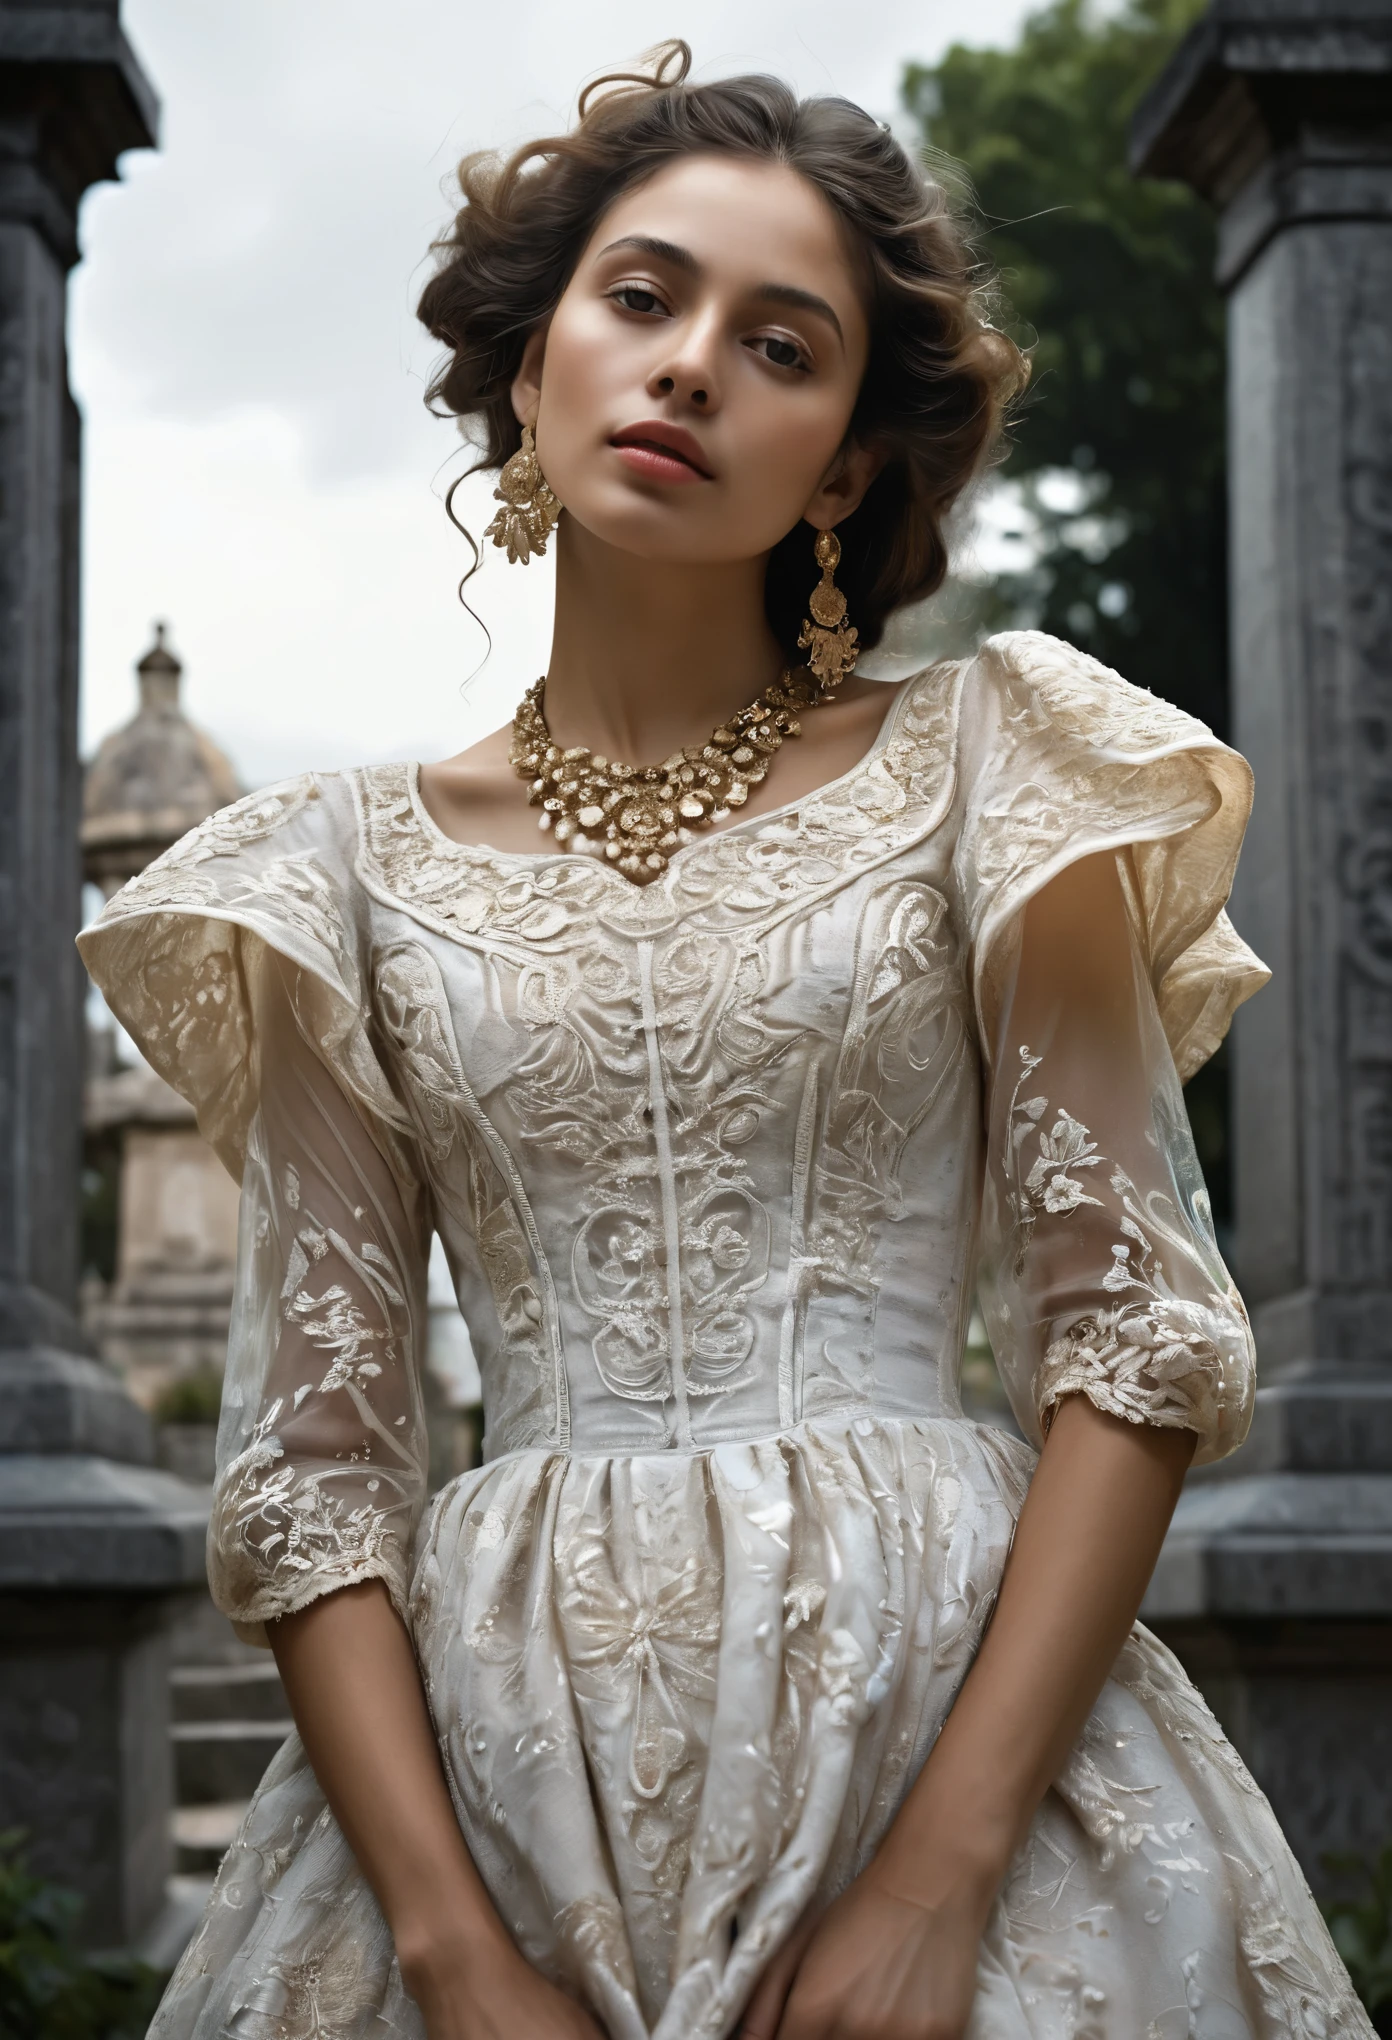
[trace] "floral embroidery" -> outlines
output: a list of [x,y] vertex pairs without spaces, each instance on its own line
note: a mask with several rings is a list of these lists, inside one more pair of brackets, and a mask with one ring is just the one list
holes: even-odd
[[[410,1514],[412,1498],[398,1470],[379,1470],[365,1499],[355,1500],[351,1490],[366,1485],[348,1470],[329,1467],[308,1472],[287,1459],[276,1429],[285,1407],[278,1398],[255,1426],[249,1445],[228,1466],[220,1479],[214,1512],[215,1557],[211,1563],[211,1584],[228,1594],[245,1624],[271,1619],[300,1606],[299,1584],[311,1584],[310,1598],[351,1581],[380,1576],[391,1588],[399,1606],[404,1599],[406,1526],[396,1518]],[[334,1482],[349,1480],[350,1493],[335,1493]]]
[[310,774],[283,785],[253,793],[206,818],[123,887],[107,906],[104,918],[112,921],[154,907],[195,903],[215,896],[215,884],[199,885],[193,871],[212,859],[236,856],[249,846],[266,839],[303,811],[308,803],[319,798],[319,788]]
[[[959,673],[950,667],[911,683],[896,708],[894,729],[869,762],[795,811],[690,846],[655,885],[639,889],[589,857],[517,857],[443,840],[421,814],[406,767],[355,773],[365,883],[437,932],[486,956],[511,1026],[492,1025],[485,1042],[510,1040],[487,1106],[500,1131],[489,1152],[538,1142],[575,1163],[578,1219],[567,1253],[575,1300],[591,1323],[591,1354],[605,1392],[629,1404],[653,1406],[669,1435],[691,1443],[692,1409],[747,1388],[756,1327],[748,1305],[768,1280],[773,1226],[745,1150],[771,1112],[787,1043],[761,1021],[767,974],[760,938],[771,923],[842,887],[930,829],[948,800]],[[860,1343],[875,1224],[894,1211],[897,1155],[935,1094],[940,1071],[905,1070],[924,1104],[886,1111],[874,1059],[916,1013],[931,1036],[952,982],[945,899],[928,890],[866,944],[885,939],[868,1031],[855,1020],[828,1103],[828,1139],[843,1142],[833,1190],[822,1173],[802,1194],[804,1244],[788,1337],[808,1322],[835,1378],[822,1403],[867,1393],[868,1375],[854,1375],[839,1326],[818,1317],[820,1296]],[[405,1062],[447,1200],[448,1148],[463,1120],[479,1125],[480,1108],[456,1103],[468,1092],[439,985],[425,1002],[416,980],[439,969],[419,948],[408,972],[398,951],[375,965],[378,1001]],[[538,1379],[509,1348],[489,1429],[489,1453],[534,1440],[535,1405],[509,1408],[511,1383]],[[944,1023],[948,1064],[966,1045],[960,998]]]
[[645,1581],[642,1596],[635,1598],[615,1576],[609,1537],[593,1535],[577,1539],[568,1551],[558,1582],[558,1601],[567,1629],[569,1654],[582,1692],[602,1696],[607,1706],[619,1698],[629,1722],[627,1779],[639,1802],[655,1802],[667,1791],[675,1772],[689,1762],[698,1744],[687,1703],[692,1699],[708,1702],[714,1693],[716,1652],[720,1635],[719,1585],[691,1552],[659,1582]]
[[1252,796],[1247,765],[1193,719],[1057,640],[1034,631],[998,634],[984,644],[975,677],[998,689],[1000,722],[976,771],[956,859],[976,948],[976,996],[988,1031],[1010,964],[1009,932],[1022,905],[1082,837],[1094,851],[1109,843],[1126,850],[1137,918],[1144,925],[1160,1012],[1182,1080],[1187,1080],[1221,1042],[1234,1009],[1265,982],[1268,974],[1222,914]]
[[[327,1354],[329,1362],[292,1390],[271,1396],[242,1448],[219,1474],[210,1551],[213,1582],[248,1623],[283,1614],[331,1585],[372,1577],[385,1579],[399,1605],[404,1601],[408,1537],[424,1472],[403,1420],[389,1425],[377,1407],[377,1385],[385,1376],[398,1385],[410,1375],[410,1306],[404,1285],[385,1250],[370,1236],[354,1246],[339,1228],[319,1222],[303,1205],[300,1171],[288,1164],[279,1174],[279,1202],[295,1217],[277,1302],[282,1335],[281,1372],[302,1354]],[[255,1242],[261,1254],[272,1249],[271,1210],[264,1204]],[[339,1397],[352,1407],[352,1420],[339,1413]]]
[[[349,1090],[370,1109],[389,1147],[406,1122],[367,1037],[358,949],[340,881],[320,853],[309,849],[258,864],[237,854],[250,842],[261,842],[321,796],[310,779],[216,815],[115,895],[82,943],[90,968],[110,986],[97,960],[104,962],[120,987],[121,1016],[155,1069],[195,1104],[203,1132],[238,1174],[255,1099],[245,929],[303,966],[301,1023]],[[209,870],[213,859],[229,859],[226,871]]]
[[373,963],[374,988],[383,1026],[408,1080],[408,1093],[434,1166],[440,1216],[452,1218],[457,1245],[476,1254],[487,1281],[503,1339],[497,1371],[499,1387],[489,1406],[489,1452],[545,1441],[568,1443],[568,1395],[559,1346],[554,1293],[520,1178],[465,1077],[443,980],[435,957],[420,943],[397,943],[378,952]]
[[380,1981],[368,1973],[364,1949],[348,1937],[336,1936],[332,1944],[297,1961],[270,1965],[256,1995],[262,2001],[237,2020],[237,2030],[252,2040],[351,2040],[372,1998],[380,1989]]
[[[1045,1095],[1020,1096],[1044,1058],[1021,1044],[1020,1069],[1010,1102],[1005,1167],[1014,1240],[1013,1273],[1017,1282],[1024,1271],[1037,1225],[1043,1217],[1064,1218],[1086,1206],[1109,1209],[1087,1184],[1100,1188],[1100,1180],[1082,1172],[1105,1170],[1117,1212],[1110,1264],[1098,1273],[1099,1289],[1130,1300],[1080,1314],[1050,1337],[1037,1373],[1034,1399],[1045,1427],[1059,1400],[1080,1391],[1104,1409],[1134,1422],[1195,1429],[1206,1439],[1229,1427],[1250,1396],[1250,1341],[1240,1301],[1229,1284],[1224,1295],[1212,1289],[1212,1272],[1167,1198],[1155,1190],[1144,1200],[1131,1178],[1101,1154],[1087,1127],[1061,1107],[1048,1127],[1049,1101]],[[1157,1235],[1203,1279],[1204,1300],[1190,1300],[1171,1289],[1157,1244]]]
[[999,794],[983,800],[973,847],[974,874],[993,903],[1047,865],[1077,832],[1079,815],[1091,811],[1104,820],[1107,832],[1119,845],[1143,815],[1148,823],[1167,810],[1176,829],[1204,819],[1212,810],[1213,798],[1204,767],[1186,754],[1145,762],[1097,760],[1089,754],[1072,768],[1052,758],[1047,791],[1032,783],[1009,783]]
[[564,939],[577,918],[596,919],[635,939],[673,924],[677,912],[700,921],[703,907],[723,921],[767,915],[841,885],[900,851],[940,817],[952,788],[952,734],[958,710],[961,667],[947,664],[910,681],[895,709],[895,728],[877,752],[835,784],[786,814],[777,813],[699,838],[671,860],[667,871],[651,886],[638,888],[611,867],[581,855],[518,855],[453,842],[428,827],[417,807],[407,766],[368,768],[353,775],[363,837],[365,878],[452,936],[523,941],[544,949]]
[[[897,879],[886,884],[868,900],[860,921],[852,994],[836,1065],[830,1076],[815,1153],[808,1154],[807,1197],[794,1193],[794,1249],[797,1273],[784,1322],[791,1377],[784,1387],[789,1420],[873,1395],[877,1260],[884,1228],[902,1212],[901,1168],[908,1143],[929,1114],[976,1074],[968,1056],[969,1022],[959,951],[946,899],[929,885]],[[807,1378],[808,1351],[822,1357]]]
[[386,1326],[371,1327],[362,1308],[340,1284],[333,1284],[318,1297],[300,1286],[308,1266],[306,1255],[318,1261],[333,1249],[353,1268],[378,1299],[384,1312],[392,1306],[403,1309],[406,1301],[389,1279],[390,1264],[374,1243],[368,1242],[356,1256],[341,1235],[330,1228],[321,1233],[306,1227],[292,1249],[282,1297],[287,1320],[298,1323],[309,1343],[335,1354],[332,1364],[317,1388],[322,1395],[353,1383],[360,1385],[380,1375],[383,1369],[374,1352],[380,1344],[386,1365],[398,1364],[400,1356],[395,1342]]
[[1043,632],[1001,632],[989,640],[989,648],[1020,686],[1018,700],[1037,701],[1051,730],[1084,742],[1096,752],[1117,751],[1134,756],[1212,738],[1205,726],[1183,710],[1124,679],[1121,675],[1072,646]]
[[1318,2040],[1368,2040],[1372,2032],[1341,1963],[1333,1956],[1327,1932],[1293,1864],[1271,1808],[1213,1713],[1164,1647],[1138,1623],[1117,1662],[1112,1676],[1135,1696],[1169,1736],[1182,1742],[1206,1791],[1228,1797],[1232,1832],[1243,1837],[1240,1851],[1229,1856],[1239,1943],[1273,2033],[1318,2036]]
[[1211,815],[1215,805],[1208,758],[1195,750],[1204,739],[1216,751],[1210,732],[1182,711],[1128,683],[1096,661],[1040,632],[998,634],[982,649],[1002,673],[1008,740],[988,765],[970,846],[974,876],[991,899],[1048,862],[1088,816],[1120,842],[1141,815],[1152,828],[1156,817],[1171,809],[1177,825]]

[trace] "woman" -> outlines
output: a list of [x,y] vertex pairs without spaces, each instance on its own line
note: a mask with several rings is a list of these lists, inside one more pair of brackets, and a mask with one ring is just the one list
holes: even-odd
[[[971,260],[941,195],[859,109],[752,78],[690,88],[680,46],[653,76],[607,81],[570,136],[462,169],[465,202],[421,309],[448,354],[433,391],[503,469],[493,539],[521,563],[556,534],[553,656],[507,730],[442,765],[307,776],[216,815],[120,894],[82,946],[113,1006],[243,1180],[242,1251],[209,1560],[218,1605],[276,1652],[299,1729],[269,1769],[154,2028],[161,2040],[429,2034],[431,2040],[710,2040],[1339,2035],[1370,2032],[1269,1809],[1178,1666],[1133,1620],[1186,1468],[1240,1443],[1253,1396],[1250,1332],[1215,1246],[1178,1089],[1265,975],[1222,913],[1250,800],[1246,766],[1198,724],[1053,639],[1016,632],[888,691],[853,672],[895,608],[941,581],[944,516],[989,452],[1020,363],[982,316]],[[420,1366],[429,1235],[443,1239],[484,1374],[487,1464],[444,1489],[425,1518]],[[978,1271],[1002,1374],[1038,1453],[962,1417],[956,1377]]]

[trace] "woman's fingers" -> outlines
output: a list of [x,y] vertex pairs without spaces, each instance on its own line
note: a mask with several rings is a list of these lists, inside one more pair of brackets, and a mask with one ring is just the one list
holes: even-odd
[[811,1915],[805,1915],[763,1974],[749,2003],[736,2035],[736,2040],[775,2040],[787,1999],[803,1955],[811,1938],[815,1922]]
[[774,2040],[783,2009],[797,1964],[782,1959],[765,1972],[745,2012],[743,2020],[737,2031],[737,2040]]

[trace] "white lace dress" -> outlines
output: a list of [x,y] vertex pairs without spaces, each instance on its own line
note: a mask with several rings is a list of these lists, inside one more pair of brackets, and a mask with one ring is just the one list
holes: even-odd
[[[1058,642],[1029,632],[994,638],[973,662],[935,666],[901,692],[870,755],[806,801],[695,840],[644,890],[589,856],[459,847],[432,825],[405,766],[303,777],[213,816],[118,895],[82,943],[92,974],[157,1069],[186,1094],[243,1189],[242,1246],[208,1558],[214,1597],[245,1633],[348,1582],[382,1578],[412,1629],[462,1830],[499,1909],[529,1959],[593,2006],[613,2040],[715,2040],[730,2032],[756,1975],[813,1893],[839,1890],[870,1857],[950,1708],[990,1611],[1034,1451],[962,1416],[957,1375],[978,1270],[1000,1368],[1027,1434],[1070,1391],[1133,1420],[1192,1427],[1208,1460],[1242,1441],[1253,1393],[1250,1331],[1215,1245],[1179,1089],[1265,974],[1222,914],[1250,799],[1247,767],[1199,725]],[[1371,2034],[1269,1808],[1175,1660],[1138,1627],[1003,1887],[982,1944],[972,2040],[1228,2040]],[[293,1736],[271,1765],[154,2025],[157,2040],[380,2040],[421,2034],[381,1917]],[[1045,1039],[1015,1038],[1009,983],[1022,906],[1071,860],[1114,850],[1134,925],[1137,1086],[1068,1063],[1066,1013]],[[430,1232],[444,1242],[484,1380],[487,1464],[426,1500],[420,1362]]]

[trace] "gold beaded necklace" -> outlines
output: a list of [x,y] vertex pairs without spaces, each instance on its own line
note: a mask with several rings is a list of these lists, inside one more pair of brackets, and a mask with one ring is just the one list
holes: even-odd
[[765,779],[769,761],[787,739],[801,734],[797,714],[830,701],[843,674],[824,680],[801,668],[795,676],[785,668],[778,681],[713,732],[708,742],[675,752],[656,766],[635,767],[608,760],[583,746],[562,749],[553,742],[544,716],[544,675],[527,692],[514,717],[510,760],[519,777],[530,781],[530,803],[540,808],[539,825],[569,850],[606,857],[634,882],[647,883],[662,874],[673,851],[690,841],[693,832],[720,822],[746,802],[750,788]]

